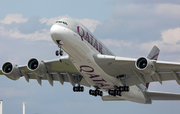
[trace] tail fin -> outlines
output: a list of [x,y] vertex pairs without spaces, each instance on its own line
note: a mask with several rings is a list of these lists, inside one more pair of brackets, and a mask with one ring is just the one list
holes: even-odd
[[173,93],[169,93],[157,92],[150,91],[146,91],[146,95],[152,100],[180,100],[180,94]]
[[[158,58],[159,53],[160,51],[158,47],[156,46],[154,46],[148,55],[147,58],[151,60],[157,60]],[[149,83],[146,83],[146,87],[148,90],[149,84]]]

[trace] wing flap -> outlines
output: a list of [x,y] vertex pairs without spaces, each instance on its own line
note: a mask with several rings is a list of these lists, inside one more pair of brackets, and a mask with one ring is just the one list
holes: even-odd
[[150,91],[146,91],[146,95],[152,100],[180,100],[180,94],[173,93],[169,93],[157,92]]
[[[64,82],[70,82],[73,80],[70,80],[69,79],[70,76],[71,79],[73,79],[74,82],[72,83],[78,83],[78,79],[76,75],[69,73],[68,74],[68,75],[66,74],[68,73],[54,72],[53,73],[49,73],[49,74],[52,78],[53,81],[60,81],[61,84],[64,84],[62,83],[61,82],[58,78],[57,76],[59,76],[55,73],[61,74],[63,81]],[[26,76],[28,76],[28,79],[34,79],[38,81],[38,80],[35,74],[31,73],[27,73],[25,77],[25,74],[24,76],[27,81]],[[82,76],[81,82],[80,80],[80,84],[85,86],[90,87],[90,85]],[[44,76],[39,78],[41,78],[41,80],[48,80],[47,76]],[[69,74],[69,77],[68,78],[68,76]]]

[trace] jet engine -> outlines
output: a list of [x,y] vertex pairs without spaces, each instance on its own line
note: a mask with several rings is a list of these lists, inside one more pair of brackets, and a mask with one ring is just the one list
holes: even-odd
[[27,68],[33,73],[40,77],[43,77],[47,71],[47,70],[44,63],[43,62],[38,60],[39,59],[33,58],[29,60],[28,63]]
[[21,74],[20,75],[20,70],[19,70],[17,65],[13,65],[12,63],[8,62],[7,62],[3,64],[2,68],[2,72],[9,78],[13,80],[18,80],[20,78]]
[[149,75],[154,75],[155,74],[155,70],[156,70],[154,65],[153,62],[154,61],[148,60],[150,59],[143,57],[141,57],[138,59],[137,60],[135,63],[136,68],[142,72],[143,73]]

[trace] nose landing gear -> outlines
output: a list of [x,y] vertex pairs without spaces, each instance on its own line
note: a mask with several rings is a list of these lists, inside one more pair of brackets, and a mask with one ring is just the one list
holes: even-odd
[[56,56],[60,56],[58,55],[62,56],[63,55],[63,51],[62,50],[58,50],[55,52]]
[[[61,40],[56,40],[58,44],[59,50],[58,50],[55,52],[56,56],[60,56],[58,55],[63,56],[63,51],[61,47],[62,47]],[[61,60],[60,58],[60,62],[63,62]]]

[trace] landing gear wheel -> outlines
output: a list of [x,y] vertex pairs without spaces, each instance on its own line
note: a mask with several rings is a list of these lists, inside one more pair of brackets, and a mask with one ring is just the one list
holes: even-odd
[[61,49],[60,51],[60,55],[62,56],[63,55],[63,51]]
[[59,54],[59,51],[58,50],[55,52],[56,56],[60,55]]
[[121,96],[121,91],[118,89],[114,89],[116,90],[109,90],[108,93],[109,95],[116,96],[116,95]]
[[121,96],[122,96],[121,92],[119,92],[118,95]]
[[89,92],[90,95],[92,95],[92,91],[94,91],[90,89]]
[[129,92],[129,86],[124,86],[124,90],[125,92]]
[[119,91],[118,89],[117,94],[118,96],[122,96],[121,93],[120,89]]
[[82,92],[84,91],[84,87],[79,87],[81,93]]
[[[55,52],[56,56],[60,56],[58,55],[62,56],[63,55],[63,51],[61,47],[62,47],[61,40],[56,40],[57,44],[58,44],[59,50],[58,50]],[[61,59],[58,61],[62,62]]]
[[113,95],[114,91],[113,93],[113,90],[110,90],[108,91],[109,95]]
[[114,90],[113,96],[116,96],[117,94],[117,90]]
[[120,86],[119,89],[120,91],[124,91],[124,90],[123,86]]
[[130,89],[128,85],[127,88],[128,93]]
[[91,90],[90,88],[89,93],[89,94],[96,97],[99,96],[103,96],[103,92],[97,89],[95,90]]
[[74,92],[83,92],[84,91],[84,87],[82,86],[76,86],[78,87],[74,86],[73,89]]
[[95,94],[98,95],[99,95],[99,90],[95,90]]
[[100,96],[102,97],[103,96],[103,92],[101,90],[100,92]]

